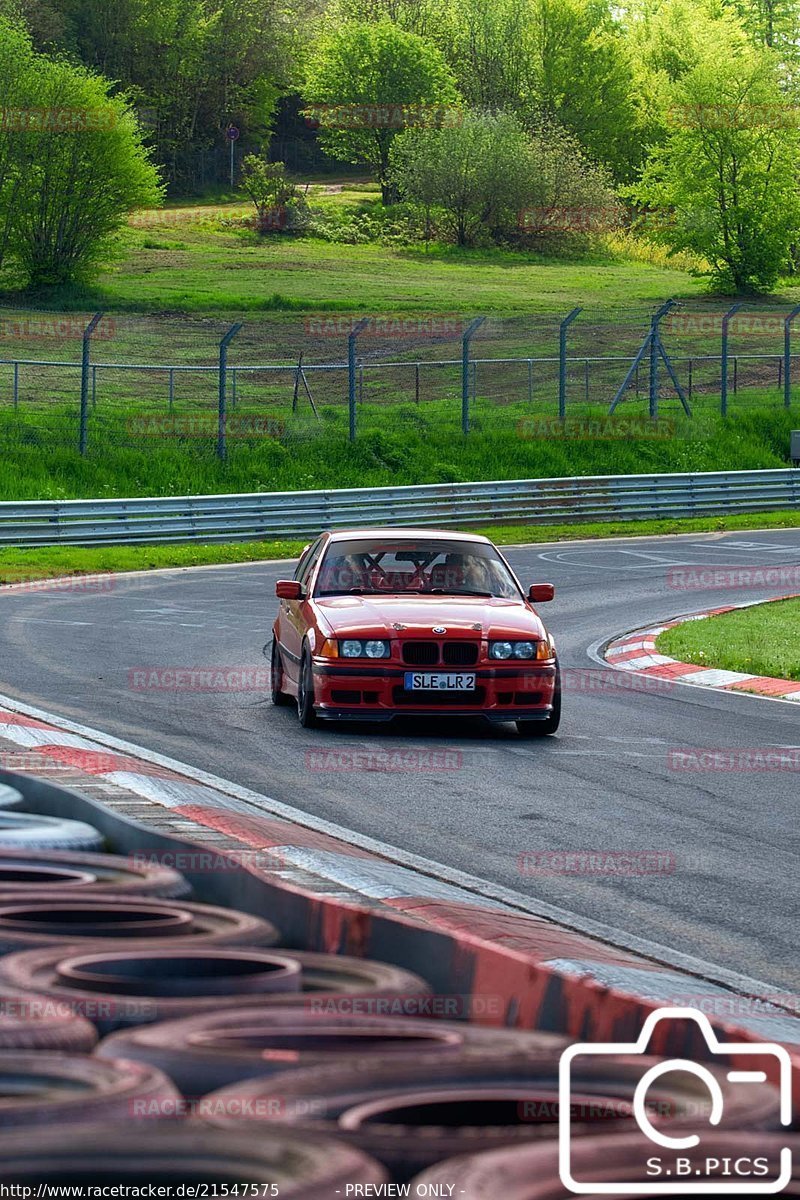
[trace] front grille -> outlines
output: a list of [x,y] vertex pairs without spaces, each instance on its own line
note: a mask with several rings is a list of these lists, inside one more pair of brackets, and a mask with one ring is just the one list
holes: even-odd
[[467,642],[446,642],[443,646],[442,653],[444,663],[452,665],[472,665],[477,663],[479,655],[479,644]]
[[415,665],[431,665],[439,662],[439,648],[437,642],[415,641],[407,641],[403,645],[402,651],[404,663]]
[[479,687],[473,691],[419,690],[407,691],[402,688],[393,688],[393,702],[396,707],[458,707],[469,708],[483,705],[485,700],[485,688]]

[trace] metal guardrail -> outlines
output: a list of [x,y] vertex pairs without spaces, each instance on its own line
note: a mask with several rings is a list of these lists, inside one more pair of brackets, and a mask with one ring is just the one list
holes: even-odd
[[585,477],[296,492],[126,499],[0,502],[0,545],[15,546],[145,544],[193,541],[208,542],[304,537],[328,528],[393,525],[449,527],[523,523],[534,524],[674,517],[800,509],[800,468],[706,473]]

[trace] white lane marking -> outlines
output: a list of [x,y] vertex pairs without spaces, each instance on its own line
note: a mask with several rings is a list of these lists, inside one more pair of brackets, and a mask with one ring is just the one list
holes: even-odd
[[[381,900],[417,897],[455,902],[498,909],[497,903],[487,898],[476,898],[473,893],[430,877],[421,877],[413,870],[393,863],[305,847],[285,846],[272,846],[269,853],[280,861],[288,863],[371,898]],[[504,912],[513,912],[506,906],[500,906]]]
[[100,744],[80,736],[64,733],[56,729],[42,729],[3,722],[0,718],[0,735],[19,745],[31,748],[52,745],[87,750],[94,752],[102,751],[104,747]]
[[631,671],[642,670],[652,666],[669,664],[675,661],[669,657],[655,653],[646,655],[614,664],[616,669]]
[[95,738],[101,746],[164,768],[223,794],[227,804],[231,799],[243,802],[244,810],[252,814],[254,810],[324,834],[426,876],[463,888],[472,895],[472,902],[493,900],[514,908],[519,914],[540,918],[675,969],[734,988],[747,995],[764,996],[774,994],[776,986],[686,954],[679,950],[635,935],[503,886],[404,850],[317,817],[302,810],[143,747],[22,702],[13,697],[0,694],[0,707],[48,723],[56,729]]
[[[588,561],[575,561],[570,559],[567,552],[543,552],[536,556],[541,560],[561,565],[568,565],[574,567],[617,573],[621,570],[653,570],[660,566],[677,566],[689,568],[701,565],[683,559],[677,560],[665,557],[659,558],[657,562],[650,562],[638,564],[629,563],[599,564]],[[614,553],[634,554],[635,552],[624,550],[615,550]],[[657,557],[648,555],[640,555],[644,557]]]
[[222,807],[231,807],[226,797],[217,790],[189,781],[167,779],[126,771],[104,772],[102,777],[120,787],[168,808],[174,808],[188,805],[208,807],[217,810]]
[[14,621],[29,623],[43,623],[64,626],[89,626],[94,624],[94,622],[36,618],[12,615],[7,619]]
[[698,672],[687,673],[681,677],[684,681],[701,683],[709,687],[720,687],[725,685],[747,681],[756,678],[753,674],[717,669],[698,669]]

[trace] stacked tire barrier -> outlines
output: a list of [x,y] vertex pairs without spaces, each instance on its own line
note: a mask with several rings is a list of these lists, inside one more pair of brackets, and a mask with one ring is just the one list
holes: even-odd
[[[251,1184],[261,1188],[246,1195],[332,1200],[344,1195],[411,1194],[530,1200],[565,1195],[558,1173],[559,1061],[567,1042],[562,1036],[417,1017],[374,1015],[383,1001],[417,1012],[432,993],[424,978],[394,964],[316,952],[289,944],[272,912],[244,912],[215,903],[170,867],[119,856],[89,824],[27,813],[20,792],[0,786],[0,1184]],[[632,1104],[637,1081],[663,1060],[640,1056],[589,1061],[573,1072],[582,1110],[570,1125],[579,1166],[632,1177],[633,1149],[641,1147]],[[713,1073],[723,1104],[714,1142],[722,1148],[754,1139],[771,1146],[779,1126],[779,1093],[767,1085],[757,1095],[719,1069]],[[661,1077],[648,1094],[654,1126],[679,1136],[709,1122],[713,1100],[694,1075],[671,1073]]]

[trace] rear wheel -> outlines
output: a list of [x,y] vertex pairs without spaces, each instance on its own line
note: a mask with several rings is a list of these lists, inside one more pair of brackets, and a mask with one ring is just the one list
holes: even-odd
[[537,721],[529,721],[521,720],[516,722],[517,729],[520,736],[527,738],[539,738],[548,736],[553,734],[558,730],[561,717],[561,677],[560,668],[557,663],[552,711],[545,720]]
[[291,702],[291,697],[283,690],[284,684],[284,672],[276,638],[273,637],[270,664],[270,687],[272,704],[278,706],[284,706]]
[[304,647],[301,662],[297,702],[298,716],[301,725],[305,728],[313,728],[317,723],[317,718],[314,709],[314,693],[312,663],[307,647]]

